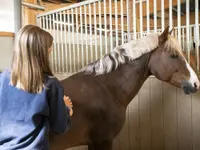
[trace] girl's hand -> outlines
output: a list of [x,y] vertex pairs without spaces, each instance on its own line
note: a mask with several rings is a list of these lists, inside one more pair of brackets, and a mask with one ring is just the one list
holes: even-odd
[[72,110],[73,105],[70,98],[64,95],[63,100],[64,98],[65,105],[69,108],[70,112],[69,111],[71,117],[73,114],[73,108]]

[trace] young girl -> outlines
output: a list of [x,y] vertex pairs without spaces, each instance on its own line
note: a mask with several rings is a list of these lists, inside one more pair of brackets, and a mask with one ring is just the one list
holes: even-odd
[[14,50],[11,69],[4,71],[0,74],[0,150],[16,150],[20,149],[27,150],[49,150],[48,135],[50,130],[57,133],[64,133],[69,127],[71,123],[70,119],[70,115],[72,115],[72,104],[69,98],[64,96],[64,92],[63,88],[57,79],[53,75],[50,69],[49,60],[49,54],[51,50],[53,39],[49,33],[36,26],[31,25],[27,25],[19,31],[15,41]]

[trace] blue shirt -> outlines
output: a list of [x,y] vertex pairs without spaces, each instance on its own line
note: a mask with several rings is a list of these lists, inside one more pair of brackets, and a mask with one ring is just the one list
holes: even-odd
[[56,78],[46,77],[45,87],[42,92],[43,93],[37,94],[29,93],[10,85],[10,71],[5,71],[0,74],[0,150],[49,150],[48,135],[50,128],[53,132],[60,133],[65,132],[71,123],[69,115],[69,111],[66,107],[63,100],[64,92],[63,88],[60,83]]

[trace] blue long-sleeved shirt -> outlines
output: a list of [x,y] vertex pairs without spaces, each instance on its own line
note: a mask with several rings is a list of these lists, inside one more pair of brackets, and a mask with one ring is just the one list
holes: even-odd
[[57,133],[61,133],[65,132],[71,123],[69,115],[69,111],[66,107],[63,100],[64,92],[63,88],[59,82],[56,78],[46,77],[46,81],[44,90],[39,94],[35,94],[26,92],[15,87],[10,85],[10,71],[5,71],[0,74],[0,150],[49,150],[48,135],[50,129]]

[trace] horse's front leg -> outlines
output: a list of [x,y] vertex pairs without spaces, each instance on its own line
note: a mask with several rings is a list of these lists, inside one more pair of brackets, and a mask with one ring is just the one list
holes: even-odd
[[[99,144],[100,143],[96,144],[94,142],[93,146],[93,149],[90,150],[113,150],[112,149],[112,145],[113,141],[103,141],[103,142]],[[91,149],[87,149],[89,150]]]
[[93,144],[88,144],[88,150],[94,150],[94,148]]

